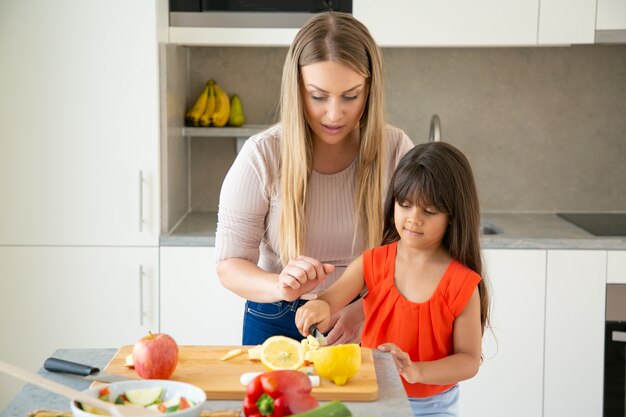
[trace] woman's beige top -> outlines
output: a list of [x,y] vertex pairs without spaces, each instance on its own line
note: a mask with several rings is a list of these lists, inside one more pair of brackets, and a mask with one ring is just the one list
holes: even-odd
[[[278,124],[252,137],[245,142],[223,183],[220,196],[216,240],[217,262],[232,258],[242,258],[248,260],[268,272],[279,273],[282,269],[279,258],[278,240],[279,220],[281,203],[279,173],[281,129]],[[354,221],[354,198],[356,167],[356,158],[347,168],[335,174],[323,174],[313,171],[310,178],[306,210],[306,230],[305,255],[336,266],[336,270],[314,293],[324,290],[340,276],[350,262],[364,251],[361,235],[357,234],[356,245],[353,249]],[[398,128],[388,126],[387,131],[387,167],[383,184],[388,184],[399,159],[414,146],[408,136]]]

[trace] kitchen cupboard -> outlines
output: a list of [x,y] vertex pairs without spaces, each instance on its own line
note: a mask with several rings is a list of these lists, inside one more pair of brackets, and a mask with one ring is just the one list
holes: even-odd
[[597,0],[596,30],[602,31],[609,30],[615,31],[622,30],[626,30],[626,2],[622,0]]
[[607,284],[626,284],[626,251],[608,251],[607,258]]
[[353,0],[353,14],[367,26],[378,43],[382,46],[466,46],[531,45],[536,44],[539,0],[517,0],[505,2],[494,0],[483,0],[468,2],[460,2],[452,0],[445,0],[436,2],[421,0],[414,1],[398,0],[388,0],[382,6],[379,2],[366,0]]
[[546,269],[546,250],[484,250],[484,269],[490,283],[491,299],[491,328],[487,329],[483,338],[483,352],[484,360],[477,375],[473,378],[461,383],[460,409],[465,417],[498,417],[503,416],[538,417],[542,416],[543,374],[543,357]]
[[159,234],[159,114],[157,24],[156,18],[158,1],[148,0],[129,2],[120,0],[91,3],[87,14],[83,1],[52,2],[42,0],[34,2],[11,1],[3,3],[1,14],[0,59],[2,66],[0,80],[0,121],[4,137],[0,141],[0,194],[3,198],[0,210],[0,245],[96,245],[157,246]]
[[[158,42],[167,30],[167,0],[113,1],[91,3],[75,0],[59,2],[6,0],[0,5],[0,92],[0,122],[3,132],[0,142],[0,278],[0,333],[4,336],[0,348],[0,357],[32,371],[39,369],[47,355],[60,347],[115,347],[133,342],[149,330],[158,330],[158,254],[160,215]],[[15,394],[20,384],[1,378],[0,409]],[[144,293],[139,295],[140,267]],[[143,324],[139,322],[140,307],[144,307]]]
[[596,19],[596,0],[541,0],[539,8],[538,45],[587,44],[591,44],[595,42]]
[[[158,331],[158,248],[97,247],[0,246],[0,329],[2,336],[0,347],[0,358],[35,372],[53,351],[59,348],[112,348],[133,343],[149,331]],[[0,373],[0,404],[5,404],[15,395],[22,384]]]
[[244,305],[244,300],[223,287],[217,277],[214,247],[160,247],[160,259],[161,293],[160,299],[161,313],[161,331],[170,334],[179,344],[188,345],[240,345],[241,341]]
[[547,262],[546,313],[545,325],[544,416],[555,416],[559,415],[577,417],[602,415],[603,393],[603,383],[605,308],[607,251],[563,250],[549,250]]

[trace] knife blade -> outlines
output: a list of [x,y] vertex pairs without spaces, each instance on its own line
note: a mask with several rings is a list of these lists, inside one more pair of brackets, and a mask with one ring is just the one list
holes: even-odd
[[312,324],[309,328],[309,333],[315,337],[321,346],[326,346],[328,343],[326,338],[323,333],[319,330],[315,324]]
[[103,382],[114,382],[130,380],[135,380],[139,378],[101,372],[99,368],[88,365],[73,362],[57,358],[51,357],[44,361],[44,369],[45,369],[51,372],[60,373],[64,373],[82,376],[84,379]]

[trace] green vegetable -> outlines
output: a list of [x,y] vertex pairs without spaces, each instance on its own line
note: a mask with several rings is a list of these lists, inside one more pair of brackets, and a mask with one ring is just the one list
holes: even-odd
[[351,417],[352,415],[351,411],[341,402],[337,401],[333,401],[314,409],[310,410],[306,412],[292,415],[291,417]]

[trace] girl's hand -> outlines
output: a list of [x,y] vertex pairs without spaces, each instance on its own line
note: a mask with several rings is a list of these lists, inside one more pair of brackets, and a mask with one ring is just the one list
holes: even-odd
[[299,256],[298,258],[290,260],[288,264],[283,269],[279,275],[277,286],[277,293],[281,300],[293,301],[299,298],[300,296],[309,292],[319,285],[324,282],[328,275],[335,271],[335,267],[331,264],[323,264],[316,259],[304,256]]
[[320,331],[324,331],[328,328],[330,320],[330,306],[325,301],[319,300],[310,300],[296,311],[295,321],[296,326],[300,332],[305,337],[309,335],[309,329],[312,324],[316,324]]
[[392,357],[399,373],[407,382],[412,383],[420,382],[419,379],[419,370],[416,362],[412,362],[408,354],[402,350],[396,345],[392,343],[385,343],[378,346],[378,350],[385,352],[391,352]]
[[364,313],[362,307],[362,300],[360,299],[346,306],[338,313],[336,322],[329,334],[328,333],[327,340],[329,345],[334,345],[352,343],[359,343],[361,338],[361,333],[364,320]]

